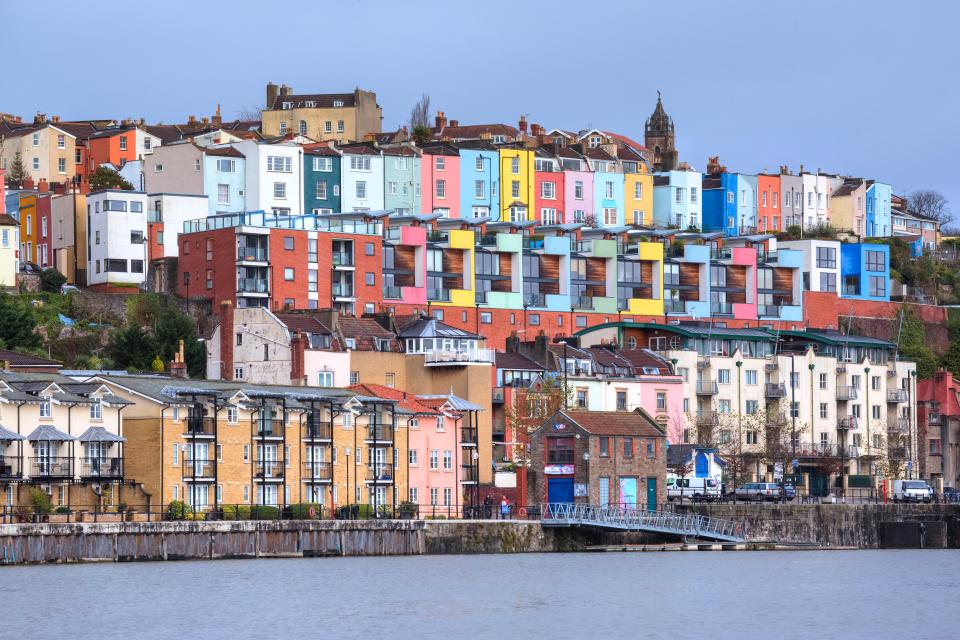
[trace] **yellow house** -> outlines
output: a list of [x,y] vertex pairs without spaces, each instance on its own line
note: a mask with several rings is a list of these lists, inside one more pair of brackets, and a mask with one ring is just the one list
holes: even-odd
[[624,207],[626,224],[647,225],[652,225],[653,199],[653,177],[650,173],[643,158],[629,149],[621,148],[618,154],[623,166],[624,178]]
[[21,260],[25,262],[33,262],[39,264],[37,257],[39,252],[37,227],[38,221],[37,202],[38,196],[34,193],[20,194],[19,200],[20,242],[20,252]]
[[474,231],[467,229],[451,229],[448,233],[448,246],[439,250],[443,252],[443,270],[457,276],[444,278],[445,287],[450,287],[441,295],[431,297],[431,304],[435,306],[474,307],[476,298],[474,288],[474,267],[475,235]]
[[519,146],[505,145],[499,148],[500,176],[500,201],[501,205],[500,220],[518,222],[536,219],[533,209],[535,202],[535,155],[533,151]]
[[641,281],[650,286],[634,289],[634,295],[628,299],[628,313],[636,315],[664,316],[663,275],[664,245],[660,242],[639,242],[636,260],[639,264]]
[[0,168],[10,170],[18,153],[28,176],[38,183],[42,179],[52,183],[69,181],[75,176],[79,158],[76,137],[64,129],[59,128],[56,123],[39,123],[30,127],[25,127],[0,137]]

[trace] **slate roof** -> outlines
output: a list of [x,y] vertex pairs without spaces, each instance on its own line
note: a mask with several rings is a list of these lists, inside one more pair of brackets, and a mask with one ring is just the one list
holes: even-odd
[[599,412],[566,410],[559,412],[593,435],[614,436],[653,437],[664,438],[665,434],[651,417],[640,408],[632,412]]
[[[292,108],[347,108],[356,106],[354,93],[337,93],[333,94],[289,94],[284,96],[278,95],[270,109],[277,110],[282,109],[283,103],[288,102],[292,103]],[[335,100],[343,103],[340,107],[334,107]],[[307,102],[312,102],[315,104],[311,107],[305,106]]]
[[317,316],[299,313],[275,313],[276,317],[293,333],[297,331],[307,334],[312,334],[329,335],[334,332],[322,322]]
[[81,442],[110,442],[117,443],[127,441],[124,437],[111,433],[101,426],[91,426],[76,439]]
[[48,441],[55,441],[59,442],[76,440],[76,437],[59,430],[50,425],[41,425],[27,436],[27,440],[31,442]]
[[241,158],[245,158],[244,154],[232,146],[214,146],[203,148],[203,150],[207,155],[216,156],[232,157]]
[[417,400],[429,406],[441,406],[445,403],[449,403],[452,408],[457,411],[482,411],[483,407],[453,394],[439,394],[435,395],[419,395]]
[[26,438],[20,434],[14,432],[9,430],[2,426],[0,426],[0,442],[4,442],[14,441],[25,440]]
[[[4,360],[9,362],[11,367],[27,367],[31,368],[36,367],[45,367],[58,369],[62,367],[62,363],[49,359],[22,353],[10,350],[4,350],[0,349],[0,360]],[[0,225],[6,224],[4,218],[9,218],[13,220],[9,215],[4,214],[0,219]],[[14,219],[13,224],[17,224]]]
[[446,324],[433,318],[426,318],[415,316],[408,316],[406,323],[401,326],[398,321],[399,332],[397,337],[404,338],[457,338],[479,340],[482,336]]
[[544,367],[527,357],[518,353],[510,352],[498,352],[496,354],[496,366],[498,369],[519,370],[527,370],[544,371]]

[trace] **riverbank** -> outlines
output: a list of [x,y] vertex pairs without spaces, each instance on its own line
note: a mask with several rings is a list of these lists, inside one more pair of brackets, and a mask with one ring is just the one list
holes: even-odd
[[960,505],[764,505],[742,504],[736,505],[684,505],[679,509],[744,522],[747,534],[746,542],[735,546],[712,543],[677,544],[677,540],[649,533],[605,531],[587,528],[543,527],[537,520],[429,520],[168,521],[164,522],[50,523],[0,525],[0,564],[156,561],[191,559],[472,554],[501,554],[535,552],[572,552],[592,549],[709,550],[933,548],[960,548]]

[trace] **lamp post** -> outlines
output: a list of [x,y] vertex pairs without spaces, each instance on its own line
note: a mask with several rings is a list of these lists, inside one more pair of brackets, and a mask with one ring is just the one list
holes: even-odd
[[915,450],[913,436],[913,417],[915,410],[916,382],[917,372],[914,368],[910,373],[907,386],[908,400],[908,412],[907,421],[908,431],[907,435],[908,467],[908,479],[914,479],[914,467],[919,465],[919,460],[915,463],[913,462],[914,452]]
[[738,442],[737,449],[741,454],[738,462],[738,466],[743,463],[743,458],[742,454],[743,448],[742,418],[741,383],[741,373],[742,361],[738,360],[735,363],[737,374],[737,412]]

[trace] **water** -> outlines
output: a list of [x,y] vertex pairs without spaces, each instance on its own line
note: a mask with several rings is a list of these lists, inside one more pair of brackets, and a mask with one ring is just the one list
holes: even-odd
[[955,638],[960,587],[960,552],[908,551],[600,553],[256,560],[14,567],[0,568],[0,638],[232,638],[464,638],[632,638],[678,640],[773,638]]

